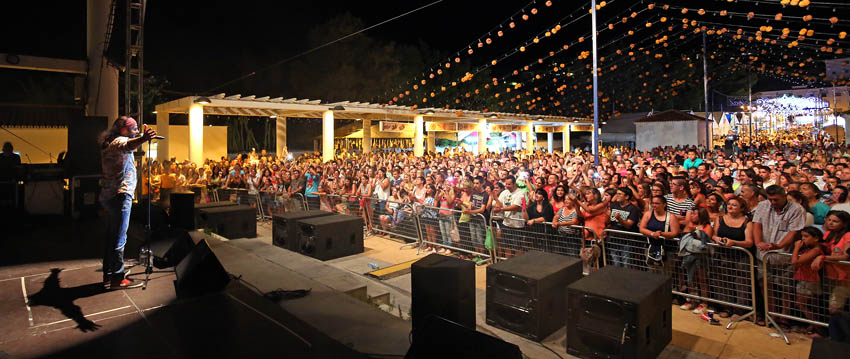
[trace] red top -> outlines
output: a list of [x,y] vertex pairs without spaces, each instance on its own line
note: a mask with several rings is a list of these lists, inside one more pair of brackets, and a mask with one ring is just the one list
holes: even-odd
[[[826,272],[826,276],[831,279],[841,281],[847,281],[850,277],[850,265],[835,263],[825,263]],[[837,243],[829,242],[824,242],[824,253],[828,255],[833,255],[847,252],[850,248],[850,232],[847,232]],[[828,230],[824,235],[825,240],[827,238],[830,232]]]
[[[811,282],[819,282],[820,278],[817,270],[813,270],[811,267],[811,263],[807,263],[796,267],[795,272],[794,279],[799,280]],[[798,254],[801,256],[810,251],[814,251],[821,252],[820,246],[819,247],[811,248],[802,249]]]

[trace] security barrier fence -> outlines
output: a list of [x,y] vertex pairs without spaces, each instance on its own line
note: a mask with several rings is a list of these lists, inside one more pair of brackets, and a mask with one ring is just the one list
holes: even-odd
[[788,337],[777,321],[789,320],[824,327],[829,325],[830,316],[835,312],[847,312],[847,300],[850,296],[850,262],[824,262],[821,270],[813,270],[809,262],[798,266],[792,265],[792,254],[779,251],[772,251],[765,254],[762,260],[764,269],[758,274],[763,286],[767,325],[775,327],[783,337],[787,345],[791,343]]

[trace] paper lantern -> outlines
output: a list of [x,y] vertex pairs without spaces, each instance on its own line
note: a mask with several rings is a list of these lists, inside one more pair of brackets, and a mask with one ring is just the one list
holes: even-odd
[[508,24],[511,29],[512,27],[512,29],[516,26],[514,22],[513,21]]
[[528,20],[529,18],[530,17],[526,14],[523,14],[522,17],[523,20]]
[[550,7],[552,5],[552,1],[547,0],[545,3],[545,6]]
[[688,10],[687,8],[683,8],[681,11],[682,14],[687,14]]
[[776,21],[780,21],[782,19],[783,15],[782,13],[777,13],[774,18]]
[[488,44],[492,44],[492,42],[491,38],[488,38],[485,40],[486,44],[490,45]]
[[471,49],[467,49],[469,50],[467,51],[469,55],[472,55],[474,51],[472,50],[474,49],[469,48]]
[[536,8],[532,8],[531,11],[532,14],[535,15],[537,14],[538,10]]
[[838,22],[838,18],[833,16],[829,19],[830,23],[835,24]]

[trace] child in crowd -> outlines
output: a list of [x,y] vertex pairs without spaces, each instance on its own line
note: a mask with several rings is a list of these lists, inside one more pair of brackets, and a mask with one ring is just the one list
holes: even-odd
[[[808,320],[815,320],[810,306],[821,293],[821,287],[820,278],[817,270],[812,269],[811,263],[822,254],[821,245],[824,237],[822,232],[814,226],[806,226],[801,231],[801,238],[795,241],[791,262],[795,271],[794,276],[796,291],[796,305]],[[814,325],[811,325],[804,331],[810,335],[814,335]]]

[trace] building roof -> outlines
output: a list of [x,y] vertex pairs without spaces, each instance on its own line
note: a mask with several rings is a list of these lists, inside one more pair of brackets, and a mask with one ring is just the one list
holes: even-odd
[[[317,100],[291,98],[287,99],[280,97],[276,98],[221,94],[209,96],[210,103],[204,105],[204,115],[227,115],[269,117],[273,116],[295,118],[322,118],[323,112],[339,107],[343,109],[333,110],[335,119],[360,119],[402,121],[412,121],[415,116],[425,115],[427,121],[442,122],[468,122],[475,123],[482,118],[486,118],[490,123],[511,124],[525,124],[529,119],[536,125],[561,125],[565,123],[588,123],[592,121],[584,118],[516,113],[489,112],[455,109],[433,108],[413,108],[406,106],[345,101],[329,103]],[[189,107],[200,96],[188,96],[179,99],[156,105],[156,111],[164,113],[188,113]]]
[[634,121],[635,123],[656,122],[670,122],[693,121],[705,121],[705,118],[689,114],[685,112],[677,110],[667,110],[662,112],[656,113]]

